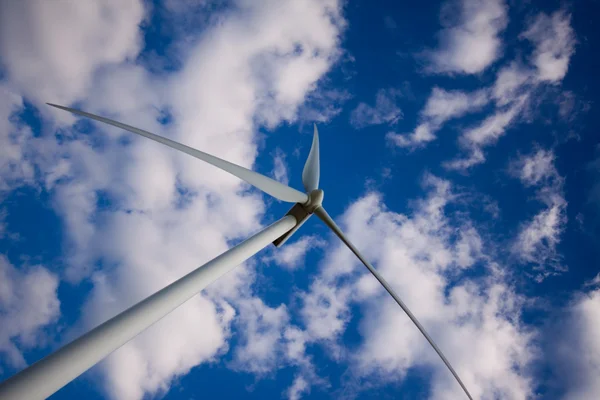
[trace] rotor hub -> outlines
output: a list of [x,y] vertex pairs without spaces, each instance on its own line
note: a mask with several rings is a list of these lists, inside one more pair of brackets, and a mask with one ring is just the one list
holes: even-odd
[[316,189],[308,193],[308,200],[304,205],[304,207],[311,215],[317,208],[321,207],[324,196],[324,191],[320,189]]

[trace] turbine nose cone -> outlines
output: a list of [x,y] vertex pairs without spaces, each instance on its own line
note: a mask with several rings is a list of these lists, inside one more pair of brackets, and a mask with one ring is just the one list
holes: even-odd
[[310,194],[310,200],[311,204],[314,204],[318,206],[321,206],[324,198],[324,191],[320,189],[314,189]]
[[324,198],[324,194],[323,190],[317,189],[315,189],[309,193],[309,199],[305,206],[305,208],[308,212],[312,214],[316,209],[322,206],[323,198]]

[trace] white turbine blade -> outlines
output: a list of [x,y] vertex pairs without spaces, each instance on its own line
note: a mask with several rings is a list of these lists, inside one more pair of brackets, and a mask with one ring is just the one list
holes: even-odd
[[333,231],[363,263],[372,274],[382,285],[417,327],[430,344],[440,357],[462,388],[469,399],[473,400],[470,394],[456,372],[442,352],[417,319],[384,279],[362,255],[346,237],[325,210],[324,208],[320,207],[313,212]]
[[148,138],[183,152],[204,161],[233,175],[243,180],[270,195],[280,200],[295,203],[304,203],[308,200],[308,196],[304,193],[283,184],[275,180],[258,173],[211,155],[174,141],[146,131],[110,119],[74,109],[54,104],[48,103],[48,105],[105,123]]
[[303,170],[302,177],[303,184],[305,188],[308,193],[318,188],[319,184],[320,171],[319,152],[319,142],[318,131],[315,123],[314,125],[314,133],[312,145],[306,162]]

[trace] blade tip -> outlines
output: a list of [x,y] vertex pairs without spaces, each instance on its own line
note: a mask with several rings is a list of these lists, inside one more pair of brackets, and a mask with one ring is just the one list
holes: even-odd
[[47,102],[46,104],[53,107],[60,109],[66,109],[66,107],[62,106],[52,103]]

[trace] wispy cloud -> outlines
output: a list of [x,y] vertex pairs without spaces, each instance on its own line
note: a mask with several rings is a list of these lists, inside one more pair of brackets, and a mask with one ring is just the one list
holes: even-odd
[[530,221],[523,223],[513,246],[513,251],[522,262],[535,265],[535,274],[538,282],[548,276],[564,272],[567,268],[562,265],[562,261],[558,254],[557,247],[561,240],[561,236],[565,229],[567,204],[563,191],[564,180],[558,173],[555,166],[555,154],[550,150],[538,149],[535,153],[520,157],[509,165],[509,171],[513,176],[518,177],[525,186],[535,188],[538,199],[544,204],[544,208],[535,215]]
[[570,25],[570,15],[563,11],[557,11],[550,17],[543,13],[537,15],[520,37],[531,41],[534,46],[532,61],[535,70],[514,62],[502,68],[498,73],[492,91],[497,106],[494,115],[488,117],[477,126],[468,129],[459,137],[459,142],[468,155],[445,163],[446,168],[458,170],[465,170],[485,161],[484,148],[492,145],[526,112],[529,102],[538,100],[537,87],[543,83],[559,84],[567,72],[570,59],[574,52],[575,41],[573,31]]
[[530,88],[529,84],[533,74],[529,67],[524,66],[517,62],[511,62],[511,63],[501,68],[498,72],[494,83],[492,87],[492,95],[498,107],[503,107],[512,103],[521,96],[529,92]]
[[435,133],[442,127],[445,122],[455,118],[459,118],[469,113],[473,113],[478,111],[489,102],[489,95],[486,90],[482,90],[471,93],[459,91],[447,91],[438,87],[434,87],[420,116],[421,121],[414,131],[408,134],[398,134],[391,132],[387,134],[386,138],[397,146],[414,148],[422,146],[436,139]]
[[275,179],[283,184],[287,185],[289,181],[288,170],[287,165],[285,159],[286,158],[285,154],[281,149],[277,148],[273,157],[273,167],[272,174]]
[[520,179],[523,184],[527,186],[536,186],[548,182],[551,178],[558,179],[558,173],[555,167],[555,157],[554,152],[548,150],[540,149],[536,152],[528,156],[521,156],[517,159],[511,162],[509,166],[509,172],[514,176]]
[[[545,92],[537,90],[544,83],[558,84],[566,75],[576,42],[571,24],[571,15],[561,9],[550,16],[541,12],[531,20],[518,38],[532,42],[531,67],[515,59],[498,69],[495,81],[491,86],[473,92],[449,91],[438,87],[434,88],[425,106],[421,111],[418,125],[412,132],[403,134],[389,132],[386,138],[396,147],[421,148],[437,138],[436,134],[447,121],[474,112],[478,112],[489,103],[495,105],[492,112],[481,121],[463,129],[458,141],[464,154],[442,164],[448,169],[464,171],[486,161],[485,148],[492,146],[525,116],[531,118],[535,111],[529,111],[530,105],[540,101]],[[507,23],[506,4],[502,1],[473,2],[465,0],[461,4],[462,13],[458,22],[442,32],[444,38],[440,50],[428,53],[432,63],[429,67],[430,71],[445,73],[475,73],[483,71],[500,56],[501,44],[500,35]],[[567,118],[563,114],[568,113],[561,104],[561,118]],[[448,3],[443,10],[449,10],[452,3]],[[486,51],[472,51],[479,46]]]
[[360,129],[371,125],[390,124],[395,124],[403,115],[401,110],[396,103],[399,96],[401,96],[401,92],[396,89],[380,89],[376,95],[375,105],[372,106],[362,102],[352,111],[350,121],[355,128]]
[[483,152],[483,148],[493,145],[505,134],[507,129],[513,124],[525,107],[529,98],[529,95],[522,95],[520,98],[514,99],[510,105],[497,110],[494,114],[488,117],[476,126],[465,130],[459,138],[459,143],[463,149],[467,151],[467,156],[443,163],[445,167],[452,170],[465,170],[470,168],[485,161],[485,156]]
[[58,277],[40,265],[22,269],[15,268],[4,255],[0,255],[0,359],[5,358],[13,368],[22,368],[28,365],[22,354],[22,349],[31,349],[46,341],[44,335],[43,329],[45,325],[55,322],[60,317],[60,302],[57,297]]
[[[454,218],[446,209],[456,199],[450,182],[428,175],[423,181],[429,195],[416,202],[415,213],[409,216],[389,211],[378,194],[367,194],[352,204],[338,220],[353,242],[357,244],[420,319],[457,369],[474,396],[492,392],[507,398],[524,398],[532,393],[533,384],[526,367],[533,361],[532,338],[519,320],[521,299],[497,271],[500,266],[485,253],[483,240],[473,226],[464,226],[460,238],[454,237],[455,225],[449,221]],[[458,386],[411,322],[387,296],[378,284],[343,246],[334,246],[326,256],[319,276],[315,278],[304,298],[302,313],[309,339],[328,342],[330,358],[346,360],[351,366],[349,373],[356,377],[367,377],[372,386],[402,379],[411,367],[426,365],[434,369],[431,389],[433,398],[448,398],[462,395]],[[336,346],[348,325],[351,303],[363,308],[359,329],[362,338],[357,350],[351,352]],[[484,281],[465,279],[452,283],[447,277],[476,266],[482,261],[491,274]],[[474,353],[486,355],[482,357],[473,357]]]
[[302,121],[306,121],[327,122],[331,120],[341,113],[345,104],[352,97],[348,91],[344,89],[332,88],[321,88],[308,94],[305,102],[300,107],[298,113],[299,119]]

